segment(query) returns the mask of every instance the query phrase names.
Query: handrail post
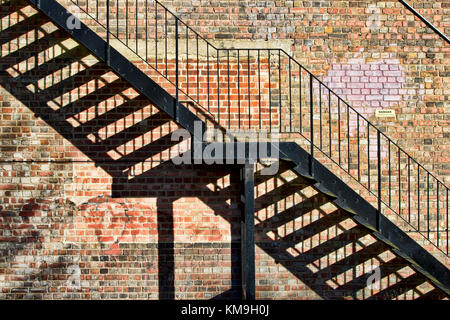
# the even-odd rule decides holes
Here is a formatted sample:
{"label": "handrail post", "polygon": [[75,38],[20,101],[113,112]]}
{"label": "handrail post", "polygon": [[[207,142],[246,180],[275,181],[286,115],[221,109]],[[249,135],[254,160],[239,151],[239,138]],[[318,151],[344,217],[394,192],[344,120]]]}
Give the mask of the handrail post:
{"label": "handrail post", "polygon": [[110,63],[110,0],[107,0],[106,3],[106,62],[108,66]]}
{"label": "handrail post", "polygon": [[176,68],[175,73],[176,79],[175,83],[176,89],[176,95],[174,112],[174,116],[177,122],[178,118],[178,110],[179,94],[178,89],[179,91],[179,40],[178,42],[179,34],[179,24],[178,19],[179,18],[175,17],[175,46],[176,64]]}
{"label": "handrail post", "polygon": [[311,144],[310,151],[310,157],[309,172],[312,177],[312,160],[314,156],[314,134],[313,115],[313,76],[310,72],[310,140]]}
{"label": "handrail post", "polygon": [[381,138],[381,134],[380,130],[377,130],[377,150],[378,170],[378,194],[377,192],[378,200],[378,207],[376,221],[376,227],[378,231],[380,231],[380,227],[381,209],[381,189],[382,191],[381,184]]}

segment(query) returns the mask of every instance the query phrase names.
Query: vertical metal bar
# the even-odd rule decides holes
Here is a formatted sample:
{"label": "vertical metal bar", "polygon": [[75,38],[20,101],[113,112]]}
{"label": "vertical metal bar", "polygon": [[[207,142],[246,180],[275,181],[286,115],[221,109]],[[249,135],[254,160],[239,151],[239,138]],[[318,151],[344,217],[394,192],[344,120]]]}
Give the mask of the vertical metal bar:
{"label": "vertical metal bar", "polygon": [[341,166],[341,116],[340,97],[338,97],[338,159],[339,157],[338,162],[339,166]]}
{"label": "vertical metal bar", "polygon": [[319,80],[318,84],[319,82],[319,126],[320,144],[320,150],[323,150],[323,146],[322,139],[323,141],[322,134],[322,84]]}
{"label": "vertical metal bar", "polygon": [[427,238],[430,239],[430,205],[429,200],[430,196],[429,191],[430,188],[429,183],[429,179],[430,175],[428,171],[427,173]]}
{"label": "vertical metal bar", "polygon": [[446,252],[448,256],[449,252],[449,211],[449,198],[448,193],[449,195],[449,190],[450,189],[446,188],[446,236],[447,248]]}
{"label": "vertical metal bar", "polygon": [[210,111],[210,72],[209,67],[210,69],[209,56],[209,44],[210,43],[206,42],[207,48],[207,87],[208,111]]}
{"label": "vertical metal bar", "polygon": [[[311,150],[310,148],[311,160],[314,156],[314,128],[313,109],[313,76],[310,72],[310,134]],[[312,166],[310,166],[310,173],[312,176]]]}
{"label": "vertical metal bar", "polygon": [[262,126],[262,122],[261,99],[262,90],[261,92],[261,79],[260,54],[260,49],[258,49],[258,86],[259,98],[258,96],[259,102],[259,127],[261,130]]}
{"label": "vertical metal bar", "polygon": [[282,132],[282,96],[281,77],[281,50],[278,50],[279,66],[278,74],[279,78],[279,132]]}
{"label": "vertical metal bar", "polygon": [[381,231],[380,230],[381,207],[382,196],[381,191],[382,191],[381,184],[381,178],[382,174],[381,169],[381,133],[378,129],[377,132],[377,148],[378,174],[378,182],[377,180],[378,186],[378,190],[377,194],[378,198],[378,202],[377,221],[377,230]]}
{"label": "vertical metal bar", "polygon": [[[146,62],[148,62],[148,0],[146,0],[145,3],[145,31],[146,35],[145,38],[146,54],[145,52],[146,58]],[[155,0],[155,18],[157,15],[157,3]],[[157,43],[157,37],[156,24],[155,27],[155,43]]]}
{"label": "vertical metal bar", "polygon": [[272,121],[272,109],[271,104],[272,100],[271,95],[271,74],[270,69],[271,57],[270,59],[271,52],[269,48],[268,51],[268,67],[269,93],[269,130],[271,133]]}
{"label": "vertical metal bar", "polygon": [[348,103],[347,105],[346,103],[347,107],[347,142],[348,148],[347,147],[348,164],[347,168],[348,170],[349,175],[350,173],[350,164],[351,160],[350,153],[350,111]]}
{"label": "vertical metal bar", "polygon": [[420,228],[420,165],[418,164],[417,178],[417,182],[418,200],[418,208],[417,212],[418,218],[418,227],[419,233],[421,229]]}
{"label": "vertical metal bar", "polygon": [[399,186],[398,197],[399,206],[398,207],[398,214],[401,215],[401,151],[399,147],[398,149],[398,182]]}
{"label": "vertical metal bar", "polygon": [[238,93],[238,127],[239,129],[241,124],[240,117],[241,106],[240,91],[240,49],[237,49],[237,75]]}
{"label": "vertical metal bar", "polygon": [[136,52],[138,55],[138,1],[136,1],[136,10],[135,15],[136,31],[135,39],[136,41]]}
{"label": "vertical metal bar", "polygon": [[248,107],[249,115],[248,113],[249,123],[249,130],[251,127],[251,103],[250,88],[251,90],[250,81],[251,80],[250,73],[250,62],[251,64],[250,57],[250,50],[248,50]]}
{"label": "vertical metal bar", "polygon": [[411,189],[410,182],[411,177],[410,172],[410,161],[411,159],[409,155],[408,156],[408,221],[410,224],[411,210],[411,192],[410,187]]}
{"label": "vertical metal bar", "polygon": [[110,0],[106,0],[106,23],[106,43],[107,41],[106,50],[106,59],[108,66],[110,63]]}
{"label": "vertical metal bar", "polygon": [[302,68],[300,64],[299,65],[299,94],[300,116],[300,134],[302,134],[302,99]]}
{"label": "vertical metal bar", "polygon": [[368,122],[367,127],[367,140],[368,158],[368,186],[369,192],[371,189],[371,173],[370,156],[370,125]]}
{"label": "vertical metal bar", "polygon": [[332,158],[332,137],[331,116],[331,92],[328,88],[328,102],[329,120],[329,150],[330,158]]}
{"label": "vertical metal bar", "polygon": [[243,199],[242,209],[241,242],[241,250],[242,256],[241,261],[243,290],[242,295],[244,300],[255,300],[255,240],[254,236],[255,230],[255,220],[254,215],[255,203],[254,184],[255,186],[254,175],[254,164],[247,164],[243,166],[241,178],[243,183],[242,184],[241,198]]}
{"label": "vertical metal bar", "polygon": [[166,79],[168,76],[168,25],[167,10],[165,9],[165,45],[165,58],[166,70],[165,75],[166,73]]}
{"label": "vertical metal bar", "polygon": [[[118,3],[119,5],[119,0],[116,0],[116,25],[117,37],[119,40],[119,7]],[[89,2],[88,0],[87,2]]]}
{"label": "vertical metal bar", "polygon": [[389,205],[391,208],[391,143],[390,139],[387,139],[388,145],[388,163],[389,187]]}
{"label": "vertical metal bar", "polygon": [[221,50],[217,49],[217,99],[218,117],[218,123],[220,126],[220,76],[219,78],[220,70],[220,60],[219,62],[220,51]]}
{"label": "vertical metal bar", "polygon": [[186,28],[186,83],[187,87],[186,92],[187,96],[189,96],[189,30],[187,26],[185,26]]}
{"label": "vertical metal bar", "polygon": [[199,96],[200,82],[199,75],[200,77],[199,66],[199,36],[200,35],[196,34],[196,51],[197,57],[196,55],[197,63],[197,103],[199,103]]}
{"label": "vertical metal bar", "polygon": [[176,104],[174,112],[175,114],[175,119],[177,119],[178,115],[177,108],[178,110],[179,96],[179,29],[179,22],[177,17],[175,17],[175,46],[176,66],[175,74],[176,80]]}
{"label": "vertical metal bar", "polygon": [[440,212],[439,203],[439,181],[436,180],[437,186],[437,229],[436,227],[437,233],[437,247],[439,248],[439,217],[439,210]]}
{"label": "vertical metal bar", "polygon": [[[126,0],[126,17],[125,21],[126,29],[126,45],[128,48],[129,35],[128,24],[129,26],[128,19],[128,1],[130,0]],[[107,10],[108,12],[108,9]]]}
{"label": "vertical metal bar", "polygon": [[288,57],[289,65],[289,73],[288,78],[289,76],[289,130],[292,134],[292,88],[291,63],[291,59],[292,58]]}
{"label": "vertical metal bar", "polygon": [[360,116],[358,112],[357,114],[357,146],[358,150],[357,154],[358,168],[358,179],[359,183],[361,181],[360,168],[360,135],[359,137],[360,129]]}
{"label": "vertical metal bar", "polygon": [[228,88],[228,128],[232,127],[231,126],[231,106],[230,87],[230,59],[229,50],[227,50],[227,70]]}

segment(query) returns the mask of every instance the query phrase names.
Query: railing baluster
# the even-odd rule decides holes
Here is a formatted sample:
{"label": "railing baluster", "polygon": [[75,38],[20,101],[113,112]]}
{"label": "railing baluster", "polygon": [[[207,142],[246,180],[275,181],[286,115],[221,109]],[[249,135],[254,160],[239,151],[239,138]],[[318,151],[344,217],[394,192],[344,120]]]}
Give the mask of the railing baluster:
{"label": "railing baluster", "polygon": [[323,146],[322,129],[322,84],[319,80],[318,85],[319,83],[319,126],[320,144],[320,150],[323,150]]}
{"label": "railing baluster", "polygon": [[196,36],[196,50],[197,68],[197,102],[198,104],[200,100],[199,99],[200,85],[199,87],[200,81],[199,63],[199,38],[197,33]]}
{"label": "railing baluster", "polygon": [[218,123],[220,127],[220,76],[219,78],[220,70],[220,63],[219,58],[220,54],[220,50],[217,50],[217,99]]}
{"label": "railing baluster", "polygon": [[[145,34],[146,32],[145,40],[146,54],[145,52],[146,60],[147,62],[148,60],[148,0],[146,0],[145,3]],[[155,24],[155,43],[157,43],[157,29]],[[155,18],[157,15],[157,3],[155,0]]]}
{"label": "railing baluster", "polygon": [[329,150],[330,158],[332,158],[332,137],[331,116],[331,92],[332,91],[328,90],[328,102],[329,120],[328,118],[329,126]]}
{"label": "railing baluster", "polygon": [[129,37],[128,16],[128,1],[130,0],[126,0],[126,5],[125,3],[126,9],[126,17],[125,21],[126,29],[126,45],[128,48]]}
{"label": "railing baluster", "polygon": [[190,96],[189,95],[189,30],[187,26],[185,26],[186,30],[186,84],[187,88],[186,91],[186,95]]}
{"label": "railing baluster", "polygon": [[178,113],[179,93],[179,22],[177,17],[175,17],[175,52],[176,64],[175,68],[176,68],[175,72],[176,82],[175,86],[176,88],[176,104],[174,112],[175,114],[175,119],[179,120],[178,119]]}
{"label": "railing baluster", "polygon": [[391,146],[390,139],[387,139],[388,145],[388,163],[389,187],[389,207],[391,207]]}
{"label": "railing baluster", "polygon": [[303,112],[302,114],[302,68],[300,64],[299,65],[299,98],[300,118],[300,134],[304,133],[303,132],[302,125]]}
{"label": "railing baluster", "polygon": [[227,50],[227,71],[228,89],[228,126],[229,130],[231,126],[231,106],[230,87],[230,59],[229,50]]}
{"label": "railing baluster", "polygon": [[251,100],[250,89],[251,91],[250,80],[251,80],[250,73],[251,72],[250,67],[251,62],[250,57],[250,50],[248,50],[248,87],[248,109],[249,129],[251,128]]}
{"label": "railing baluster", "polygon": [[348,162],[347,169],[349,174],[351,174],[350,165],[350,128],[350,114],[349,105],[347,104],[346,103],[347,107],[347,143],[348,147],[347,150]]}
{"label": "railing baluster", "polygon": [[371,188],[371,172],[370,155],[370,125],[368,122],[367,129],[367,141],[368,159],[368,189],[370,192]]}
{"label": "railing baluster", "polygon": [[240,51],[241,50],[237,49],[237,67],[238,91],[238,127],[240,130],[240,124],[241,126],[240,119],[241,108],[240,89]]}
{"label": "railing baluster", "polygon": [[401,150],[402,149],[398,148],[398,184],[399,188],[398,193],[398,214],[401,215]]}
{"label": "railing baluster", "polygon": [[167,10],[165,10],[165,59],[166,69],[165,73],[167,79],[168,76],[168,25]]}
{"label": "railing baluster", "polygon": [[291,60],[292,59],[288,58],[289,64],[289,76],[288,74],[289,80],[289,131],[292,132],[292,87],[291,64]]}
{"label": "railing baluster", "polygon": [[261,78],[260,61],[260,49],[258,49],[258,84],[259,98],[258,96],[259,102],[259,127],[261,130],[262,126],[262,122],[261,105]]}
{"label": "railing baluster", "polygon": [[106,50],[106,59],[108,66],[110,63],[110,0],[107,0],[106,3],[106,26],[106,43],[107,41]]}
{"label": "railing baluster", "polygon": [[439,249],[439,227],[440,229],[439,222],[439,191],[439,181],[437,181],[437,198],[437,229],[436,227],[437,233],[437,246]]}
{"label": "railing baluster", "polygon": [[427,235],[429,239],[430,237],[430,203],[429,199],[430,197],[429,190],[430,192],[429,179],[429,173],[427,173]]}
{"label": "railing baluster", "polygon": [[418,201],[418,208],[417,212],[418,218],[418,228],[419,232],[421,231],[420,226],[420,165],[418,165],[417,178],[418,183],[417,183]]}
{"label": "railing baluster", "polygon": [[282,132],[282,96],[281,77],[281,50],[278,50],[279,69],[278,73],[279,77],[279,132]]}
{"label": "railing baluster", "polygon": [[[310,74],[310,121],[310,136],[311,148],[310,150],[311,160],[314,156],[314,127],[313,108],[313,76],[314,75]],[[312,176],[312,167],[310,164],[310,173]]]}
{"label": "railing baluster", "polygon": [[377,132],[377,147],[378,175],[378,182],[377,180],[378,186],[378,190],[377,194],[378,198],[378,203],[377,222],[377,230],[381,231],[380,230],[381,209],[382,198],[381,177],[382,176],[381,169],[382,169],[381,162],[381,133],[378,129]]}
{"label": "railing baluster", "polygon": [[341,166],[341,113],[340,100],[341,100],[338,96],[338,159],[339,157],[338,162],[339,166]]}
{"label": "railing baluster", "polygon": [[357,114],[357,150],[358,148],[357,152],[358,170],[358,182],[362,181],[361,180],[360,169],[360,138],[359,134],[360,130],[360,116],[361,115]]}
{"label": "railing baluster", "polygon": [[136,49],[135,53],[138,54],[139,54],[138,49],[138,1],[136,1],[136,9],[135,16],[136,30],[135,39],[136,45]]}
{"label": "railing baluster", "polygon": [[411,177],[410,174],[410,161],[411,159],[409,155],[408,156],[408,190],[408,222],[410,222],[411,210],[411,199],[410,182]]}
{"label": "railing baluster", "polygon": [[271,104],[272,100],[271,95],[271,71],[270,73],[271,56],[270,58],[271,52],[269,48],[268,51],[268,71],[269,89],[269,132],[271,132],[272,124],[272,109]]}
{"label": "railing baluster", "polygon": [[207,90],[208,107],[207,109],[209,113],[210,111],[210,72],[209,67],[210,69],[209,56],[209,44],[208,42],[206,43],[207,49]]}

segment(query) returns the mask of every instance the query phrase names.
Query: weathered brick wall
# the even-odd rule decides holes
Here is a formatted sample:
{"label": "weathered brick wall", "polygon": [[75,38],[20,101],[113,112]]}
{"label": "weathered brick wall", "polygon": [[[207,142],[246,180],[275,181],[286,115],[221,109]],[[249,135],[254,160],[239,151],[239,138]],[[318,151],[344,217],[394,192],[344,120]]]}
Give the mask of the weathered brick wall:
{"label": "weathered brick wall", "polygon": [[[282,47],[292,54],[301,64],[318,75],[333,89],[420,162],[442,179],[448,181],[449,173],[449,136],[448,107],[450,78],[448,61],[450,57],[448,45],[408,11],[397,1],[213,1],[205,0],[193,2],[170,0],[161,2],[173,9],[180,17],[219,47]],[[448,25],[449,1],[408,1],[412,6],[418,10],[432,23],[445,34],[449,33]],[[396,118],[376,119],[374,111],[379,108],[395,109]]]}
{"label": "weathered brick wall", "polygon": [[[240,297],[240,220],[238,170],[232,167],[175,166],[171,160],[172,152],[180,146],[169,137],[179,127],[91,55],[22,1],[13,0],[9,6],[2,5],[0,76],[0,299],[72,299],[83,298],[126,299]],[[257,190],[257,298],[317,299],[334,297],[359,298],[366,297],[412,299],[433,291],[429,284],[370,237],[329,204],[327,199],[293,178],[292,172],[281,177],[263,178]],[[368,266],[385,264],[383,286],[375,291],[366,290]],[[225,39],[237,31],[224,24],[216,34]],[[286,213],[292,216],[288,223],[280,224],[278,213]],[[217,9],[234,2],[217,2]],[[230,18],[225,11],[220,16],[223,21]],[[278,241],[287,236],[287,242]]]}

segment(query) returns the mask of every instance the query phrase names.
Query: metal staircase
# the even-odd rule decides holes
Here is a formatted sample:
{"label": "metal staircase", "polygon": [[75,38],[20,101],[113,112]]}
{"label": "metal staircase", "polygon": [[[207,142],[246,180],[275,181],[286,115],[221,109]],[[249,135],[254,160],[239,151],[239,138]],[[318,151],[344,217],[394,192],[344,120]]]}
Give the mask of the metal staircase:
{"label": "metal staircase", "polygon": [[[201,123],[201,133],[212,127],[230,133],[242,129],[249,131],[262,131],[283,136],[283,141],[278,144],[281,167],[296,174],[298,178],[286,189],[280,188],[277,196],[286,196],[301,186],[309,186],[320,194],[323,200],[339,208],[316,225],[319,229],[349,218],[356,223],[361,233],[370,234],[377,240],[375,252],[389,250],[417,273],[411,276],[415,284],[428,281],[438,288],[428,296],[450,296],[450,270],[383,214],[393,212],[413,230],[436,248],[448,255],[448,187],[420,164],[321,81],[281,49],[218,49],[186,25],[158,1],[144,1],[132,8],[114,1],[106,1],[106,7],[82,5],[77,1],[71,2],[94,21],[91,26],[81,23],[75,29],[66,22],[74,16],[55,0],[27,0],[61,30],[84,47],[74,49],[73,53],[81,55],[91,53],[120,78],[110,87],[130,85],[141,94],[134,102],[139,105],[139,99],[147,99],[162,112],[154,120],[167,121],[172,120],[194,135],[196,123]],[[254,175],[254,164],[249,162],[253,142],[244,142],[247,164],[243,165],[244,199],[243,209],[246,259],[244,297],[254,299],[254,241],[267,252],[273,250],[265,244],[274,240],[267,238],[260,243],[254,239],[255,229],[277,228],[292,220],[298,212],[291,210],[291,216],[284,214],[275,219],[254,223],[255,211],[267,202],[274,201],[274,195],[255,197],[253,190],[266,177]],[[116,136],[112,138],[105,149],[91,148],[83,126],[61,135],[70,140],[79,139],[83,152],[101,164],[109,149],[114,149],[114,139],[123,140]],[[300,230],[273,242],[291,248],[305,237],[305,230]],[[150,69],[144,70],[124,56],[123,50],[129,50]],[[45,109],[44,105],[34,108],[36,114],[55,126],[59,123],[40,110]],[[366,199],[349,186],[349,182],[356,182],[368,192]],[[138,34],[146,35],[143,41],[129,39],[131,27]],[[11,86],[7,89],[23,96],[27,87]],[[351,284],[346,283],[325,298],[340,299],[339,290]],[[343,172],[340,176],[330,171],[330,164],[338,166]],[[287,250],[282,256],[281,261],[296,260]],[[143,122],[139,130],[121,134],[138,134],[147,130]],[[95,119],[95,124],[107,124],[112,118]],[[84,76],[96,77],[94,64]],[[393,266],[382,270],[385,276],[399,267]],[[321,250],[333,250],[333,243],[321,245]],[[234,149],[238,143],[221,141],[224,150],[230,143]],[[133,104],[122,107],[125,112],[133,111]],[[299,139],[307,143],[309,153],[300,144]],[[32,77],[32,73],[16,83],[22,83]],[[137,157],[145,159],[144,148]],[[209,142],[199,141],[203,149]],[[69,105],[65,111],[76,113]],[[46,96],[58,91],[53,88]],[[125,26],[120,24],[120,19],[125,19]],[[346,262],[351,266],[352,258]]]}

